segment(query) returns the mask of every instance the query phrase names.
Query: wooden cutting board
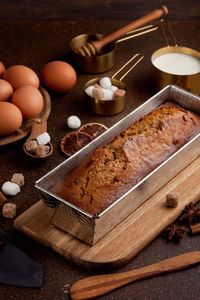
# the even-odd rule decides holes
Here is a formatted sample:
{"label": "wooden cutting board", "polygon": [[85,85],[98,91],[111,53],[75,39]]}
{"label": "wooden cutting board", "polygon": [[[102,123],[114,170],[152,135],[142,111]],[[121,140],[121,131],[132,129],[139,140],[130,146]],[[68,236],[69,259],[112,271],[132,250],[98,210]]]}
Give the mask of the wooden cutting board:
{"label": "wooden cutting board", "polygon": [[[94,245],[90,246],[50,224],[47,217],[46,207],[41,200],[26,211],[15,220],[14,226],[27,235],[37,241],[53,249],[58,253],[63,256],[79,265],[91,268],[100,266],[116,268],[128,262],[147,246],[153,239],[157,237],[162,230],[171,223],[176,220],[181,213],[184,207],[191,202],[196,203],[200,198],[200,157],[199,157],[161,189],[138,208],[122,222]],[[180,193],[180,199],[177,208],[167,208],[164,206],[166,194],[173,191]]]}

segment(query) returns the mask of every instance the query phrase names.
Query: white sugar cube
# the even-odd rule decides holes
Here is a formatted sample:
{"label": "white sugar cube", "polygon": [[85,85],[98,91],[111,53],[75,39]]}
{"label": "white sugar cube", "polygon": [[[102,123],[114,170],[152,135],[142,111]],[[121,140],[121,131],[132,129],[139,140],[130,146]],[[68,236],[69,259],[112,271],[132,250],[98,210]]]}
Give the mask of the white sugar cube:
{"label": "white sugar cube", "polygon": [[50,138],[49,134],[46,132],[45,132],[41,134],[36,137],[36,138],[38,145],[45,145],[49,143],[51,139]]}
{"label": "white sugar cube", "polygon": [[101,100],[112,100],[113,97],[111,96],[113,95],[112,91],[107,89],[103,89],[103,99]]}
{"label": "white sugar cube", "polygon": [[85,90],[85,92],[88,96],[93,97],[93,90],[94,86],[92,85],[93,86],[88,86]]}
{"label": "white sugar cube", "polygon": [[100,79],[99,82],[100,86],[105,89],[110,89],[111,85],[112,85],[111,81],[109,77],[104,77]]}
{"label": "white sugar cube", "polygon": [[2,192],[6,195],[14,196],[18,193],[20,192],[20,188],[19,185],[13,182],[8,181],[6,182],[2,185]]}
{"label": "white sugar cube", "polygon": [[81,125],[81,121],[77,116],[71,115],[73,116],[68,117],[67,122],[68,127],[72,129],[76,129],[80,127]]}
{"label": "white sugar cube", "polygon": [[116,86],[112,85],[110,88],[110,90],[114,93],[118,88]]}

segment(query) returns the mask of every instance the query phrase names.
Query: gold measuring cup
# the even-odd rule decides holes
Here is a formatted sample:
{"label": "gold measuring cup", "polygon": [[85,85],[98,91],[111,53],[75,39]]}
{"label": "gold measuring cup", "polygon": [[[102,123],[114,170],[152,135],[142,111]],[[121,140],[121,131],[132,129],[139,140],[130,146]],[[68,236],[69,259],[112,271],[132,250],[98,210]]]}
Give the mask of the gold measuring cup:
{"label": "gold measuring cup", "polygon": [[[85,91],[85,98],[87,106],[91,112],[95,113],[99,115],[111,116],[119,113],[123,111],[125,106],[126,94],[123,96],[117,97],[111,100],[94,99],[96,98],[89,96]],[[122,81],[129,72],[143,59],[143,55],[139,54],[135,54],[132,58],[125,63],[111,78],[111,83],[119,89],[125,90],[126,92],[127,88],[126,85]],[[85,90],[90,86],[92,86],[99,83],[100,78],[94,78],[86,83],[84,91]],[[134,63],[133,64],[119,79],[115,78],[118,74],[126,68],[132,62]]]}
{"label": "gold measuring cup", "polygon": [[[170,84],[174,84],[188,90],[193,93],[200,94],[200,52],[197,51],[191,48],[179,46],[177,45],[175,37],[167,21],[162,19],[160,23],[162,34],[167,45],[167,47],[164,47],[154,52],[151,58],[151,61],[154,67],[155,75],[155,87],[159,90]],[[167,28],[172,40],[173,40],[174,46],[169,46],[167,35],[164,26]]]}
{"label": "gold measuring cup", "polygon": [[142,27],[129,32],[129,33],[122,38],[114,42],[110,43],[104,48],[104,52],[102,54],[93,56],[84,56],[79,53],[75,50],[78,49],[83,45],[91,42],[92,41],[99,40],[105,36],[98,33],[92,34],[94,33],[83,34],[75,37],[71,40],[70,45],[70,49],[71,55],[75,63],[78,67],[80,71],[85,73],[94,74],[102,73],[109,70],[113,67],[114,63],[114,52],[116,44],[138,36],[154,31],[158,29],[158,27],[154,25],[147,25],[149,26]]}

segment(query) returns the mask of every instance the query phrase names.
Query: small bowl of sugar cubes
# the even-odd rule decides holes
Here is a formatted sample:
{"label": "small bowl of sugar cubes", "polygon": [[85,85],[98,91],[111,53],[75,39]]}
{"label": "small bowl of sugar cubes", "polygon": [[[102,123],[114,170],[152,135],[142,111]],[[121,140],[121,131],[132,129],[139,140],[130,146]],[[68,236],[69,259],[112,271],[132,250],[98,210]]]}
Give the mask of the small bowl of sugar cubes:
{"label": "small bowl of sugar cubes", "polygon": [[117,114],[124,110],[125,105],[126,91],[126,85],[121,81],[117,79],[113,78],[105,77],[100,78],[95,78],[87,82],[85,86],[85,95],[86,103],[90,111],[96,114],[101,115],[109,116]]}

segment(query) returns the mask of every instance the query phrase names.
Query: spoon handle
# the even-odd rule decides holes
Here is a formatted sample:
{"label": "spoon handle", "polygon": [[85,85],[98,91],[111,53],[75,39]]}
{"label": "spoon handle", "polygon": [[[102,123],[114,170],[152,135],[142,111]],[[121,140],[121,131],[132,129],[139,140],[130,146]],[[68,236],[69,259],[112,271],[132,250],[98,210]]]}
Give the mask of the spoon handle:
{"label": "spoon handle", "polygon": [[70,294],[71,298],[75,300],[88,299],[94,298],[101,295],[105,294],[113,290],[140,279],[146,278],[173,271],[185,268],[200,262],[200,250],[195,252],[191,252],[176,256],[173,257],[145,267],[125,272],[111,274],[99,275],[90,277],[80,280],[73,284],[70,288]]}
{"label": "spoon handle", "polygon": [[35,121],[32,123],[31,132],[29,139],[34,139],[39,135],[47,131],[47,121],[45,120],[40,119],[39,121]]}
{"label": "spoon handle", "polygon": [[159,18],[164,14],[168,14],[168,10],[166,6],[162,6],[160,9],[156,9],[142,17],[136,20],[135,20],[127,25],[110,34],[106,36],[100,40],[92,42],[93,46],[95,47],[97,52],[101,52],[100,51],[103,47],[111,42],[115,41],[120,38],[128,32],[133,30],[153,21]]}

